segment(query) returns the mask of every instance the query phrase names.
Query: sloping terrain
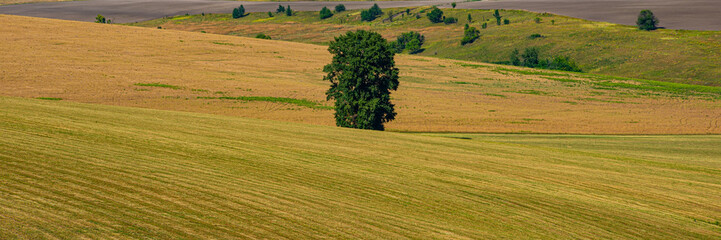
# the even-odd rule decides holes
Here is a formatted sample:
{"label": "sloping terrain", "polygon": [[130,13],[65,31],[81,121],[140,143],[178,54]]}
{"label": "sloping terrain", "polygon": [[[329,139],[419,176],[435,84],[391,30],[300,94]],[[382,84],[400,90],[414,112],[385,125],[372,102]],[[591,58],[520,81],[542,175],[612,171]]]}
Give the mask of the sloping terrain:
{"label": "sloping terrain", "polygon": [[[0,72],[0,95],[207,113],[326,125],[333,125],[333,111],[324,94],[330,84],[322,80],[322,67],[331,60],[324,46],[178,31],[0,15],[0,40]],[[721,92],[720,88],[557,72],[552,72],[400,54],[395,57],[401,72],[400,89],[391,95],[398,112],[397,120],[387,126],[390,131],[584,133],[633,133],[637,134],[690,133],[696,134],[721,133]]]}
{"label": "sloping terrain", "polygon": [[190,238],[337,238],[544,239],[575,238],[632,239],[716,239],[721,237],[721,201],[721,157],[719,136],[654,136],[426,135],[368,131],[202,114],[30,99],[0,97],[0,239],[25,238],[158,238],[167,239]]}
{"label": "sloping terrain", "polygon": [[[500,11],[504,19],[508,19],[511,23],[498,26],[491,10],[443,9],[444,16],[458,18],[458,24],[431,23],[426,16],[429,7],[410,8],[410,14],[404,14],[405,9],[383,9],[386,13],[393,12],[397,13],[392,22],[385,15],[370,23],[361,21],[359,11],[338,12],[331,18],[320,20],[317,12],[299,12],[290,17],[280,14],[269,17],[267,13],[254,13],[239,19],[234,19],[228,14],[181,16],[158,19],[131,25],[191,31],[254,37],[259,33],[263,33],[275,39],[318,44],[326,44],[335,37],[349,30],[362,29],[377,31],[389,39],[394,39],[403,32],[416,31],[425,35],[424,51],[417,55],[496,63],[508,62],[512,51],[517,48],[522,53],[526,48],[535,47],[539,49],[541,59],[547,59],[556,56],[567,56],[576,61],[585,72],[617,76],[702,85],[721,86],[721,31],[694,31],[661,29],[654,31],[640,31],[637,27],[590,21],[549,14],[520,11]],[[472,18],[471,26],[480,30],[480,39],[464,46],[460,44],[469,13]],[[487,29],[481,27],[485,22]]]}

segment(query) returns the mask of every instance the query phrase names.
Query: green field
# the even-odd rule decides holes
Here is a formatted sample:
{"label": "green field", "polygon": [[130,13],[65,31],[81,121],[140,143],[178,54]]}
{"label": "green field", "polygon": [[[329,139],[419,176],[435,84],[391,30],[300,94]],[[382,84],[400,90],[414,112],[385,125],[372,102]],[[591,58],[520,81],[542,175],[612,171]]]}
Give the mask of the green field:
{"label": "green field", "polygon": [[[320,20],[317,12],[297,12],[292,18],[279,13],[270,18],[267,13],[252,13],[242,19],[232,19],[229,14],[208,14],[159,19],[130,25],[173,29],[253,37],[259,33],[265,33],[275,39],[320,44],[324,44],[348,30],[365,29],[376,31],[391,39],[406,31],[418,31],[426,36],[425,50],[418,55],[496,63],[507,62],[513,48],[522,51],[527,47],[539,47],[543,59],[555,56],[568,56],[577,61],[584,71],[599,74],[682,83],[721,86],[721,68],[717,67],[721,59],[721,32],[713,31],[668,30],[664,29],[649,32],[637,30],[635,26],[629,26],[600,22],[596,22],[556,15],[512,10],[501,11],[501,15],[510,20],[511,24],[497,26],[490,10],[444,9],[445,16],[458,18],[458,24],[432,24],[425,16],[428,7],[411,8],[410,14],[397,14],[391,23],[385,14],[371,23],[361,22],[358,10],[338,13],[328,19]],[[481,38],[474,43],[464,46],[459,45],[469,13],[474,21],[470,25],[481,30]],[[383,9],[387,12],[401,13],[406,9]],[[533,39],[528,38],[533,34],[539,34],[544,37]],[[482,22],[488,23],[488,29],[481,29]],[[540,23],[534,21],[538,16]]]}
{"label": "green field", "polygon": [[155,238],[168,239],[191,238],[431,238],[454,239],[472,238],[551,239],[565,238],[638,239],[718,239],[721,235],[721,148],[721,137],[712,135],[682,136],[483,135],[465,134],[415,134],[368,131],[202,114],[32,99],[0,97],[0,222],[0,238]]}

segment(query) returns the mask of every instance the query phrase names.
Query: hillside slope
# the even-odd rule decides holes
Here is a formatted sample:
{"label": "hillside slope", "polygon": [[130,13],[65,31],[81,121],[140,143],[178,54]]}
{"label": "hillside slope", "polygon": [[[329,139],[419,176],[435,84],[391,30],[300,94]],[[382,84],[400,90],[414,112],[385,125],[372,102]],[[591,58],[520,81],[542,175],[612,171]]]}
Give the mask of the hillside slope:
{"label": "hillside slope", "polygon": [[[82,102],[217,114],[327,125],[334,125],[332,105],[324,95],[330,84],[322,80],[322,67],[330,62],[330,56],[325,47],[298,43],[156,29],[0,15],[0,34],[0,90],[0,95]],[[539,71],[528,69],[400,54],[395,57],[401,76],[399,90],[391,94],[399,115],[386,127],[393,131],[586,133],[685,134],[721,133],[721,88],[625,79],[585,74]]]}
{"label": "hillside slope", "polygon": [[0,238],[255,238],[435,238],[452,239],[475,238],[518,238],[712,239],[721,237],[721,205],[718,200],[721,190],[721,139],[717,136],[656,136],[644,137],[485,135],[423,135],[368,131],[200,114],[53,101],[0,97],[0,225]]}
{"label": "hillside slope", "polygon": [[[227,14],[181,16],[138,23],[134,25],[215,33],[254,37],[257,33],[265,33],[277,39],[311,43],[324,44],[348,30],[367,29],[380,32],[390,40],[406,31],[418,31],[426,36],[425,50],[418,55],[488,62],[508,62],[510,53],[515,49],[522,51],[528,47],[540,48],[542,58],[551,58],[555,56],[568,56],[577,61],[586,72],[663,81],[704,85],[721,86],[721,31],[658,30],[649,32],[639,30],[635,27],[580,19],[549,14],[510,10],[501,11],[502,18],[510,20],[510,24],[497,26],[491,10],[443,9],[445,16],[458,18],[458,24],[433,24],[425,17],[429,7],[419,7],[410,9],[410,14],[400,13],[405,9],[384,9],[384,11],[398,13],[391,23],[385,15],[370,23],[360,21],[358,10],[339,13],[328,19],[320,20],[317,12],[297,12],[292,18],[281,14],[270,17],[265,13],[253,13],[240,19],[233,19]],[[469,26],[479,28],[481,36],[476,42],[463,46],[459,45],[469,13],[473,19]],[[540,34],[540,38],[528,38],[534,34]],[[487,30],[480,26],[487,22]],[[534,18],[539,18],[540,22],[536,23]]]}

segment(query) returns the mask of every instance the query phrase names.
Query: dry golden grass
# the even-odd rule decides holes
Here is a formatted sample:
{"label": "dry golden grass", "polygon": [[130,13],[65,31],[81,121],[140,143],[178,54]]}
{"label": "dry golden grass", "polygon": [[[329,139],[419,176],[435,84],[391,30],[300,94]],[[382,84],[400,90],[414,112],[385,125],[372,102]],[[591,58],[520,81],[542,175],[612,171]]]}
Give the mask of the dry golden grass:
{"label": "dry golden grass", "polygon": [[[239,116],[325,125],[333,125],[332,110],[306,107],[284,102],[229,100],[216,98],[246,96],[302,99],[328,106],[324,93],[329,84],[322,80],[321,68],[331,60],[324,46],[197,33],[0,15],[0,52],[0,95],[36,98],[41,97],[60,98],[71,101]],[[721,133],[721,104],[717,93],[703,93],[668,91],[646,90],[636,88],[599,86],[599,82],[641,84],[635,81],[603,80],[591,75],[572,75],[538,72],[524,72],[518,68],[414,56],[398,55],[396,60],[401,72],[401,87],[392,96],[398,112],[397,120],[386,125],[389,130],[401,131],[500,132],[578,133],[627,133],[642,134],[683,133],[692,134]],[[150,83],[172,85],[178,88],[137,86]]]}
{"label": "dry golden grass", "polygon": [[55,101],[0,97],[0,239],[246,239],[684,239],[719,239],[721,235],[721,153],[719,136],[627,136],[416,134],[370,131],[213,115]]}

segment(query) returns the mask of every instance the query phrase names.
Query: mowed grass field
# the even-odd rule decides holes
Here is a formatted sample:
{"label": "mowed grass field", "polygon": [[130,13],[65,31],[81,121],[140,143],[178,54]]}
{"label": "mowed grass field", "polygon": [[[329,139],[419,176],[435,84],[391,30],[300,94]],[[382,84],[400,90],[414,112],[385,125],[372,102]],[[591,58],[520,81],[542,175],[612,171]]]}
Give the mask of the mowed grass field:
{"label": "mowed grass field", "polygon": [[[322,67],[332,59],[324,46],[200,33],[0,15],[0,20],[7,23],[0,25],[0,70],[0,95],[218,114],[334,126],[332,103],[327,101],[324,94],[330,84],[323,81]],[[467,62],[401,54],[396,59],[401,75],[399,90],[391,94],[398,113],[397,119],[386,126],[390,131],[441,132],[501,132],[631,134],[696,134],[721,133],[721,88],[637,80],[632,80],[592,75],[542,71],[505,66]]]}
{"label": "mowed grass field", "polygon": [[[500,14],[512,23],[498,26],[491,10],[443,9],[445,16],[458,18],[458,24],[432,24],[426,16],[429,7],[410,8],[410,14],[404,14],[405,8],[383,9],[386,14],[370,23],[360,21],[360,10],[337,13],[331,18],[320,20],[317,12],[296,12],[292,18],[279,13],[270,18],[267,13],[252,13],[240,19],[232,19],[230,14],[208,14],[159,19],[130,25],[183,30],[253,37],[260,32],[277,39],[318,44],[325,44],[335,37],[349,30],[364,29],[376,31],[393,40],[403,32],[416,31],[426,35],[425,51],[418,55],[496,63],[509,61],[509,56],[513,49],[523,50],[528,47],[536,47],[540,49],[542,59],[557,56],[568,56],[578,62],[585,72],[672,82],[721,86],[721,69],[718,64],[721,60],[721,31],[658,30],[649,32],[639,30],[635,27],[601,22],[596,22],[556,15],[513,10],[501,10]],[[481,36],[476,42],[463,46],[459,45],[469,13],[473,19],[469,25],[480,30]],[[388,20],[387,12],[396,12],[392,22]],[[528,38],[534,34],[541,34],[540,38]],[[480,26],[487,22],[487,30]],[[540,22],[536,23],[534,18],[539,18]]]}
{"label": "mowed grass field", "polygon": [[0,238],[158,238],[167,239],[190,238],[329,238],[548,239],[571,238],[638,239],[718,239],[721,235],[721,159],[720,136],[619,136],[416,134],[368,131],[215,115],[20,98],[0,97],[0,233]]}

